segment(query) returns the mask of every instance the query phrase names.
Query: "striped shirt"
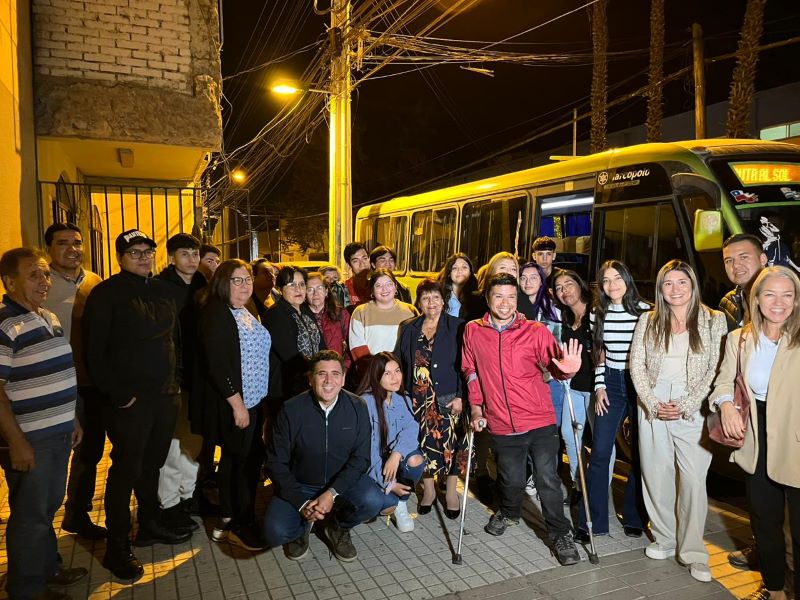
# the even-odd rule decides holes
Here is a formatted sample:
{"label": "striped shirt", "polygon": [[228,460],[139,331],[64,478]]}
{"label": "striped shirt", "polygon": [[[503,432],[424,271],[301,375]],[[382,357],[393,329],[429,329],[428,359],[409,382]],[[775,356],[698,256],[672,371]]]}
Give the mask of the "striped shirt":
{"label": "striped shirt", "polygon": [[29,441],[44,439],[57,434],[70,433],[74,426],[77,386],[71,349],[57,316],[44,308],[38,314],[28,310],[6,296],[0,304],[0,384],[11,403],[11,409],[21,430]]}
{"label": "striped shirt", "polygon": [[[606,312],[603,329],[603,348],[605,355],[605,363],[596,365],[595,376],[594,390],[606,388],[604,376],[606,367],[619,370],[629,370],[629,358],[631,342],[638,319],[638,317],[627,312],[623,306],[610,303]],[[595,328],[595,311],[591,311],[590,316],[590,323],[593,335]],[[644,311],[650,310],[650,306],[641,301],[639,307]]]}

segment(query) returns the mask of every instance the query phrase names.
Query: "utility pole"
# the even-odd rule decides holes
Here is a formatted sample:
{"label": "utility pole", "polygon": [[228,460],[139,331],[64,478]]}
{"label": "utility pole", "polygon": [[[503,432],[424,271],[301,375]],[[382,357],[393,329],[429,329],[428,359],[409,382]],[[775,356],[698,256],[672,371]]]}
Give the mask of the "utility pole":
{"label": "utility pole", "polygon": [[699,23],[693,23],[692,28],[693,52],[693,69],[695,93],[695,139],[706,139],[705,87],[704,50],[702,28]]}
{"label": "utility pole", "polygon": [[329,103],[329,256],[330,263],[343,267],[343,247],[352,240],[351,133],[351,96],[352,86],[350,40],[351,23],[350,19],[351,9],[350,0],[333,0],[331,8],[331,26],[330,33],[333,51]]}

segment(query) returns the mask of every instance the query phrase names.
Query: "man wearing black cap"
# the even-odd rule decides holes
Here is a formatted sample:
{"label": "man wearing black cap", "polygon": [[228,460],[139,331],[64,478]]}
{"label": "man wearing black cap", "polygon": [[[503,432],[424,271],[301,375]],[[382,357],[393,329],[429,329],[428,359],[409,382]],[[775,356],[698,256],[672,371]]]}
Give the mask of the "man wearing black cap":
{"label": "man wearing black cap", "polygon": [[200,259],[200,241],[190,234],[178,233],[167,240],[167,248],[170,264],[156,276],[160,279],[168,282],[179,296],[178,312],[181,329],[181,383],[180,404],[176,426],[164,465],[160,471],[158,491],[163,513],[163,523],[173,529],[198,530],[199,526],[191,517],[191,508],[199,467],[197,460],[202,444],[202,437],[191,433],[189,415],[198,317],[198,308],[194,297],[196,292],[206,285],[206,279],[198,270]]}
{"label": "man wearing black cap", "polygon": [[157,543],[176,544],[188,540],[192,533],[167,529],[159,520],[158,478],[167,454],[175,427],[178,402],[179,329],[176,293],[168,282],[150,277],[156,243],[140,231],[128,229],[116,238],[116,252],[121,271],[95,287],[89,296],[84,313],[86,340],[86,357],[91,380],[107,399],[107,434],[113,446],[105,493],[106,526],[108,531],[108,543],[103,563],[119,580],[137,580],[143,575],[143,567],[131,551],[129,535],[131,527],[129,507],[131,492],[135,491],[138,503],[138,530],[134,543],[138,546],[147,546]]}

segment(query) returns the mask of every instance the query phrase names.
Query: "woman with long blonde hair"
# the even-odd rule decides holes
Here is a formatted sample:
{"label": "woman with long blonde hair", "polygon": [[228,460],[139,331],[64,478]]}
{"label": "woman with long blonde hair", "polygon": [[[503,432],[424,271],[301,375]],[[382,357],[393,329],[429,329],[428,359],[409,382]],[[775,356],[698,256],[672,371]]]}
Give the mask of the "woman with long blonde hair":
{"label": "woman with long blonde hair", "polygon": [[680,260],[671,260],[661,268],[656,279],[655,309],[641,315],[635,329],[631,347],[631,375],[639,400],[638,412],[639,442],[644,501],[649,515],[654,542],[646,546],[645,555],[653,559],[665,559],[677,555],[681,563],[689,566],[692,577],[699,581],[710,582],[711,576],[703,536],[707,507],[706,477],[712,455],[701,443],[705,423],[700,411],[706,401],[718,365],[721,342],[727,330],[724,314],[702,304],[696,275],[690,265]]}

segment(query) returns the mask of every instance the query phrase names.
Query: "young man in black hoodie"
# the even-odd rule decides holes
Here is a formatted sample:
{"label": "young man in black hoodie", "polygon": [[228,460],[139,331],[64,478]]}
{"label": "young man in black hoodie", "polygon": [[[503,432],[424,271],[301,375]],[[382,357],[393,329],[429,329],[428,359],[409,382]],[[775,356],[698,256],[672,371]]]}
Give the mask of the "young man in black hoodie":
{"label": "young man in black hoodie", "polygon": [[200,259],[200,241],[190,234],[178,233],[167,240],[167,248],[170,264],[156,277],[169,283],[178,295],[178,308],[181,331],[180,345],[182,358],[180,388],[180,403],[176,425],[165,462],[160,471],[158,490],[164,524],[173,529],[193,531],[199,529],[199,524],[191,519],[191,509],[199,468],[198,458],[202,445],[202,437],[191,432],[189,416],[195,355],[197,344],[198,309],[195,297],[197,291],[206,286],[207,280],[198,270]]}
{"label": "young man in black hoodie", "polygon": [[88,370],[93,383],[104,395],[108,404],[106,417],[107,435],[113,445],[104,498],[108,539],[103,565],[121,580],[134,581],[143,576],[143,567],[130,550],[130,495],[135,490],[138,503],[138,530],[135,541],[136,546],[147,546],[156,543],[177,544],[188,540],[192,533],[168,529],[159,518],[158,478],[167,454],[175,427],[178,403],[179,328],[177,295],[173,285],[150,276],[156,244],[141,231],[129,229],[118,236],[115,245],[121,271],[96,286],[88,297],[84,313],[85,348]]}

